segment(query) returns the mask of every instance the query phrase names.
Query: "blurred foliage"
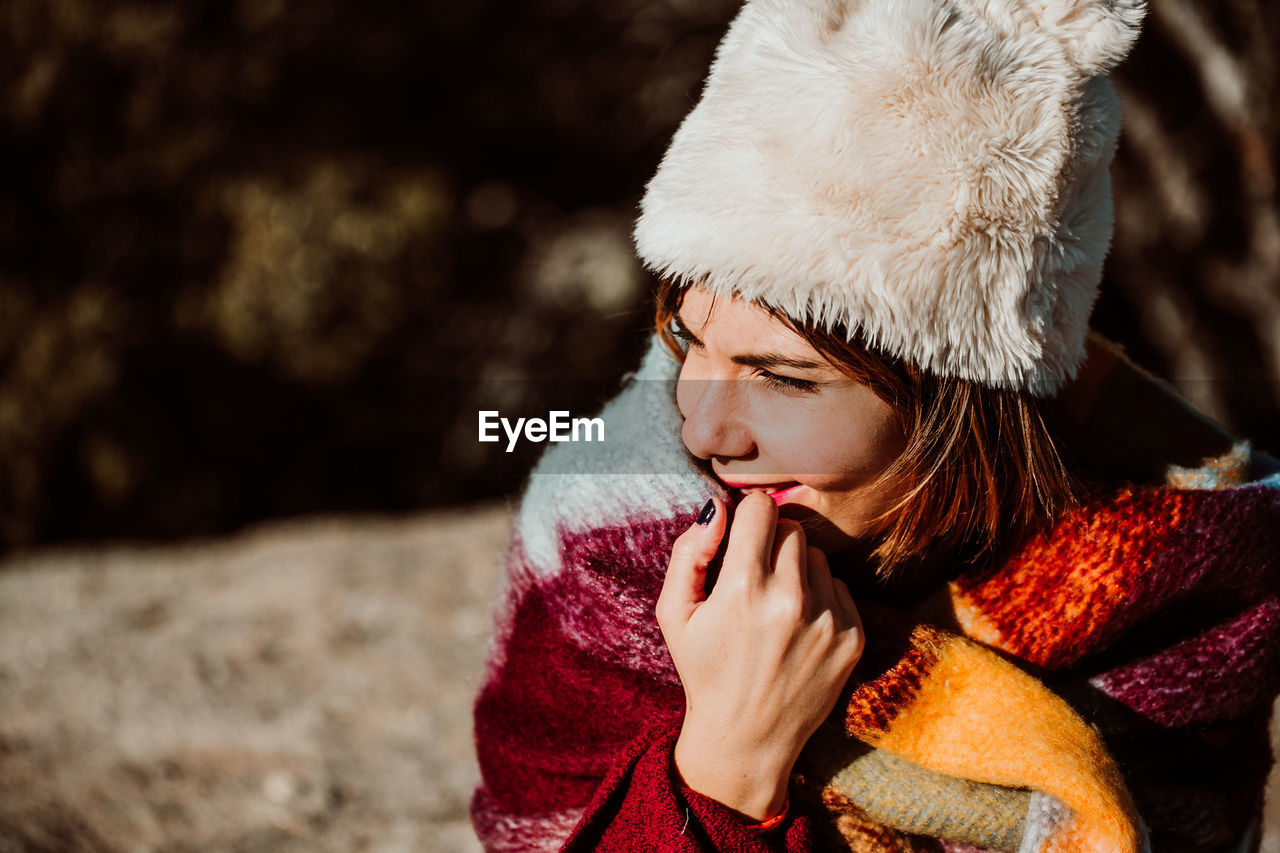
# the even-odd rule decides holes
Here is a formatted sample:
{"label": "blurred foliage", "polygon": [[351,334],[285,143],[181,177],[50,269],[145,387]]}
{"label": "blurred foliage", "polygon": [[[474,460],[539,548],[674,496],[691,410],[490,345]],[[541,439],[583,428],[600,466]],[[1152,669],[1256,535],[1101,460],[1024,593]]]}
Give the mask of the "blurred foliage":
{"label": "blurred foliage", "polygon": [[[558,407],[585,412],[610,393],[643,344],[649,280],[631,255],[630,226],[640,192],[680,119],[695,101],[712,52],[737,4],[726,0],[553,0],[419,4],[328,0],[142,1],[6,0],[0,11],[0,546],[78,537],[187,535],[220,531],[266,516],[329,510],[398,510],[510,492],[536,452],[494,454],[474,441],[480,388],[500,387],[511,412],[540,415],[554,392]],[[1151,24],[1118,79],[1131,112],[1115,174],[1119,230],[1095,323],[1228,424],[1275,450],[1280,429],[1280,253],[1274,187],[1276,63],[1280,11],[1251,0],[1154,0]],[[547,390],[537,378],[582,379]]]}
{"label": "blurred foliage", "polygon": [[1093,324],[1126,342],[1142,364],[1173,381],[1193,403],[1274,454],[1280,450],[1280,208],[1277,204],[1276,168],[1280,151],[1280,71],[1280,7],[1257,0],[1152,0],[1147,25],[1132,54],[1116,76],[1125,107],[1125,129],[1113,174],[1117,227],[1101,296]]}

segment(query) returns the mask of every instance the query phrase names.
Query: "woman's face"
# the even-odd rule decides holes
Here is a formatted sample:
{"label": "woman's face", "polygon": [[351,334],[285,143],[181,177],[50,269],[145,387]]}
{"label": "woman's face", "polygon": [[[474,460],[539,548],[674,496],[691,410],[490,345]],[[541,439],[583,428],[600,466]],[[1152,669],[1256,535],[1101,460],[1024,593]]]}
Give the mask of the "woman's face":
{"label": "woman's face", "polygon": [[848,378],[786,324],[758,306],[739,299],[714,298],[703,288],[691,287],[677,316],[679,336],[690,342],[677,387],[677,402],[684,421],[681,438],[695,457],[708,461],[714,474],[739,497],[757,489],[772,494],[782,516],[808,521],[810,543],[830,553],[877,532],[872,521],[900,495],[896,487],[869,488],[872,482],[905,448],[905,438],[894,410],[866,387]]}

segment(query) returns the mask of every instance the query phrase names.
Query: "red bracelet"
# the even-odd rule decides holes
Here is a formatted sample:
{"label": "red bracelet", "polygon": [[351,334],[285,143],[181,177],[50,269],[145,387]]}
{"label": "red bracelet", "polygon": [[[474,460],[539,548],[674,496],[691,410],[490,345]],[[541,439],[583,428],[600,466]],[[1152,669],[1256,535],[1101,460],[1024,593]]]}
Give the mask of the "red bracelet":
{"label": "red bracelet", "polygon": [[784,802],[782,810],[776,815],[762,822],[748,825],[745,828],[749,831],[756,833],[763,833],[772,830],[781,824],[787,815],[789,808],[789,795]]}

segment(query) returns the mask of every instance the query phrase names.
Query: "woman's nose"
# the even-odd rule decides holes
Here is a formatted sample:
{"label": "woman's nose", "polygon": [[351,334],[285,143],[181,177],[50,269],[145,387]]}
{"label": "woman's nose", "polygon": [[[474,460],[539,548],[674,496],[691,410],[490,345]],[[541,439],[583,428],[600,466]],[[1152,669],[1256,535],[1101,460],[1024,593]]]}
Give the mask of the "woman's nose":
{"label": "woman's nose", "polygon": [[680,379],[677,388],[677,400],[683,418],[682,440],[692,454],[701,459],[709,460],[713,457],[740,457],[748,455],[754,449],[754,441],[743,411],[745,401],[740,394],[742,380],[712,379]]}

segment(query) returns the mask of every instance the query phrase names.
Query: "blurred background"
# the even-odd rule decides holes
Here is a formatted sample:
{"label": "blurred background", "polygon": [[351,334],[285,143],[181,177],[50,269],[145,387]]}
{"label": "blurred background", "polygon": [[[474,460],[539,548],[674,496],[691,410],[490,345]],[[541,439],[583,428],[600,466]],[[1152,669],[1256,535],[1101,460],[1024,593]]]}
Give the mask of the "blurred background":
{"label": "blurred background", "polygon": [[[550,0],[405,3],[327,0],[0,0],[0,554],[0,717],[0,849],[313,849],[325,837],[338,849],[468,849],[464,799],[472,781],[467,718],[507,516],[497,500],[517,490],[538,446],[508,455],[475,441],[478,388],[504,388],[504,408],[532,415],[557,405],[583,414],[609,396],[644,344],[651,280],[633,258],[629,230],[642,189],[680,119],[695,102],[712,53],[738,3],[727,0]],[[1117,78],[1127,122],[1114,172],[1118,228],[1093,324],[1222,423],[1275,454],[1280,448],[1280,216],[1277,209],[1280,7],[1257,0],[1152,0],[1148,26]],[[341,829],[337,816],[362,807],[378,819]],[[236,532],[289,516],[308,519]]]}
{"label": "blurred background", "polygon": [[[632,256],[629,233],[639,196],[678,121],[695,101],[713,50],[737,4],[728,0],[544,0],[467,3],[4,0],[0,22],[0,546],[120,536],[162,538],[231,530],[255,519],[334,510],[406,510],[510,493],[532,459],[474,441],[477,380],[587,379],[566,392],[575,413],[603,399],[637,356],[648,317],[649,279]],[[1280,228],[1275,189],[1278,9],[1259,0],[1156,0],[1147,29],[1118,77],[1128,121],[1115,171],[1118,229],[1094,323],[1229,427],[1274,450],[1280,430]],[[546,412],[540,401],[514,399],[511,410]],[[543,393],[512,382],[508,394]]]}

